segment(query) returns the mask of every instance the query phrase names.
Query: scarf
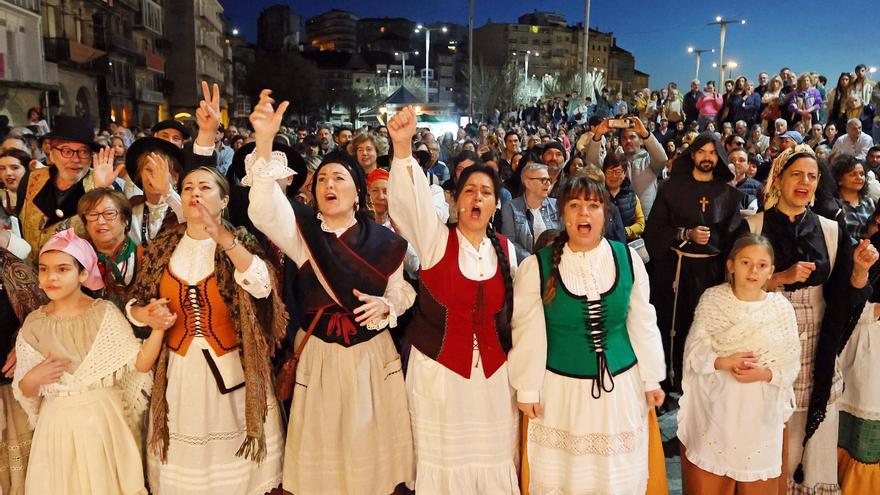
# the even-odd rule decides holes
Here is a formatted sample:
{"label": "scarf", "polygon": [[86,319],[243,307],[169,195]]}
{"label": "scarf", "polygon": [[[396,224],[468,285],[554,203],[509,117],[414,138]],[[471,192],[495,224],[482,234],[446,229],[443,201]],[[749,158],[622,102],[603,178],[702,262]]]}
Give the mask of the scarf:
{"label": "scarf", "polygon": [[19,322],[23,322],[30,313],[49,301],[39,287],[37,275],[32,266],[20,259],[4,248],[0,248],[0,283],[4,288],[13,310]]}
{"label": "scarf", "polygon": [[[128,269],[128,263],[132,256],[137,250],[137,246],[127,235],[124,241],[115,249],[112,255],[107,255],[96,250],[98,261],[98,265],[105,287],[100,293],[100,297],[107,298],[123,311],[127,298],[127,287],[125,281],[125,276]],[[142,332],[134,332],[140,338],[144,338]],[[123,270],[119,269],[119,264],[123,264]],[[135,266],[135,274],[138,270],[139,266]],[[139,263],[136,255],[134,262]]]}
{"label": "scarf", "polygon": [[[278,290],[277,275],[269,263],[269,273],[273,289],[269,298],[255,299],[234,281],[234,264],[220,248],[215,251],[215,274],[221,296],[229,309],[233,321],[237,322],[245,379],[246,400],[245,409],[245,424],[247,437],[235,455],[260,463],[266,455],[266,443],[264,429],[269,391],[272,387],[270,361],[285,334],[288,316]],[[166,395],[169,348],[163,345],[156,366],[151,401],[152,434],[147,446],[165,462],[169,443],[168,420],[168,407]],[[152,267],[168,267],[171,256],[186,230],[186,223],[162,231],[146,248],[142,265]],[[158,298],[159,286],[164,269],[138,270],[133,293],[139,304],[144,304],[152,298]],[[250,252],[262,258],[262,251],[255,238],[241,227],[233,232],[238,241]]]}

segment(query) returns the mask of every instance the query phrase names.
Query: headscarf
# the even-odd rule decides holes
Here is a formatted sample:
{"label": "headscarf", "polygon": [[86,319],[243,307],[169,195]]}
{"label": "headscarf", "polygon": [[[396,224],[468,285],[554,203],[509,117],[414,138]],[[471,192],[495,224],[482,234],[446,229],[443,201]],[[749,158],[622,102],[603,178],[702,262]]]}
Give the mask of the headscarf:
{"label": "headscarf", "polygon": [[[775,206],[778,202],[781,195],[780,177],[785,170],[795,162],[798,158],[809,157],[815,160],[817,159],[814,151],[807,145],[801,144],[791,148],[787,149],[780,153],[774,160],[766,182],[765,193],[764,208],[769,209]],[[810,202],[811,206],[815,199],[815,195]]]}
{"label": "headscarf", "polygon": [[90,244],[76,234],[73,228],[56,233],[50,240],[45,243],[40,251],[41,255],[48,251],[60,251],[70,255],[80,263],[90,276],[81,284],[91,290],[98,290],[103,288],[104,284],[98,264],[98,259],[94,250]]}
{"label": "headscarf", "polygon": [[317,181],[317,177],[323,167],[330,164],[340,164],[349,172],[352,177],[357,193],[359,210],[365,208],[366,202],[367,187],[365,174],[361,166],[354,161],[348,154],[340,151],[335,151],[325,155],[323,160],[316,170],[311,185],[311,192],[313,197],[317,198],[316,189]]}
{"label": "headscarf", "polygon": [[366,182],[367,187],[380,180],[388,180],[390,176],[389,171],[379,168],[377,168],[370,173],[367,177]]}

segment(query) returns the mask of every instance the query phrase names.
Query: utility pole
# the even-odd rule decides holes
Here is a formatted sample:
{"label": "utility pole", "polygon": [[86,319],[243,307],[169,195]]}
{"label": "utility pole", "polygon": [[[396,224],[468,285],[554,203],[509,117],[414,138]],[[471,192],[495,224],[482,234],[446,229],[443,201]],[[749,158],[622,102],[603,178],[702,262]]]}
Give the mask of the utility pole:
{"label": "utility pole", "polygon": [[475,0],[470,0],[468,25],[469,37],[469,54],[468,91],[468,112],[469,122],[473,122],[473,96],[472,92],[473,80],[473,33],[474,11],[474,6]]}
{"label": "utility pole", "polygon": [[583,23],[584,29],[584,35],[583,40],[584,48],[584,52],[582,64],[582,77],[580,90],[581,92],[581,98],[586,98],[586,83],[588,68],[589,44],[589,24],[590,4],[590,0],[585,0],[584,15],[584,19]]}

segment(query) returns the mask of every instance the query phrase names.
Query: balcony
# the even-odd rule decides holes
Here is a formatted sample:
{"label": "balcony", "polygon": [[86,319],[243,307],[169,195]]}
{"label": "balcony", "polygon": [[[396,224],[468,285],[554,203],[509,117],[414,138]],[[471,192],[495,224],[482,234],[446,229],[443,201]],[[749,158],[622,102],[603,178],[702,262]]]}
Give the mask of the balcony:
{"label": "balcony", "polygon": [[139,53],[136,43],[133,39],[120,34],[112,33],[108,33],[107,46],[108,51],[113,51],[125,53],[132,55],[138,55]]}
{"label": "balcony", "polygon": [[39,14],[40,12],[40,0],[7,0],[8,2],[13,4],[23,9]]}
{"label": "balcony", "polygon": [[136,11],[140,11],[141,9],[141,1],[139,0],[117,0],[117,2],[123,5],[125,5],[132,9]]}
{"label": "balcony", "polygon": [[143,88],[137,88],[137,97],[138,101],[143,102],[149,104],[153,104],[157,105],[162,104],[164,100],[164,96],[162,92],[157,91]]}

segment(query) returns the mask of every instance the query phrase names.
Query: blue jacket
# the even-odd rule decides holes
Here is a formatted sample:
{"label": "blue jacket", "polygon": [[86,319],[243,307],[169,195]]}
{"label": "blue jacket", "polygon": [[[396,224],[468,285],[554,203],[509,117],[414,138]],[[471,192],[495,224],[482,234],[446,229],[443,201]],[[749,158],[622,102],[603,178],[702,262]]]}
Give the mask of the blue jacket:
{"label": "blue jacket", "polygon": [[[532,254],[535,240],[533,234],[533,221],[532,214],[527,207],[524,196],[518,196],[502,206],[502,219],[501,233],[514,244],[518,262],[522,262],[527,257]],[[556,198],[549,197],[544,199],[540,209],[541,214],[547,229],[560,229],[557,206]]]}

